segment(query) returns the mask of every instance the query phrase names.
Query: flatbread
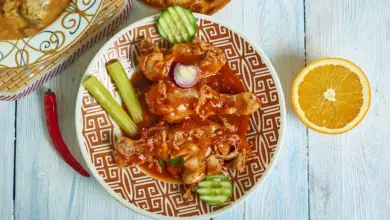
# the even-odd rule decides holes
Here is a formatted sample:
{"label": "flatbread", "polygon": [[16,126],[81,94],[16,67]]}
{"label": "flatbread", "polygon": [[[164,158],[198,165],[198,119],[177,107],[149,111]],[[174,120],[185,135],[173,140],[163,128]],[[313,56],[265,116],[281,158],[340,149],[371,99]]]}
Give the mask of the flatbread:
{"label": "flatbread", "polygon": [[191,11],[204,14],[211,15],[215,13],[227,5],[231,0],[139,0],[141,1],[148,5],[152,7],[164,9],[170,6],[177,5],[189,8]]}
{"label": "flatbread", "polygon": [[198,2],[200,0],[140,0],[143,2],[148,5],[152,7],[164,9],[170,6],[177,5],[185,7],[189,7],[194,4]]}
{"label": "flatbread", "polygon": [[217,12],[227,5],[232,0],[199,0],[198,2],[194,4],[189,7],[191,11],[203,14],[211,15]]}

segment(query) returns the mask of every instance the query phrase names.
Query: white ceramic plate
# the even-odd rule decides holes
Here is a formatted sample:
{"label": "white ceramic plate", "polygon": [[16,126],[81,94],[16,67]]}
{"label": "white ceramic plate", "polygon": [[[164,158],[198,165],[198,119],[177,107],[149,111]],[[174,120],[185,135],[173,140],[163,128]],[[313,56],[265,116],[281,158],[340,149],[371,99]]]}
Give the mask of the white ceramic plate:
{"label": "white ceramic plate", "polygon": [[[261,109],[251,115],[247,139],[253,145],[253,156],[248,159],[247,167],[244,172],[238,173],[232,170],[228,172],[233,182],[234,193],[231,200],[222,206],[208,206],[196,196],[192,202],[187,204],[183,201],[182,194],[184,189],[182,185],[167,183],[152,178],[137,168],[118,169],[113,154],[113,147],[118,131],[118,126],[89,93],[80,85],[77,100],[75,113],[77,137],[82,153],[91,172],[98,181],[113,197],[126,206],[144,215],[158,219],[195,218],[210,218],[229,209],[243,201],[258,188],[271,169],[283,140],[285,125],[285,104],[282,89],[277,75],[272,65],[261,49],[256,46],[239,32],[213,17],[197,14],[199,31],[196,36],[220,48],[226,53],[229,66],[238,72],[247,90],[255,94],[262,103]],[[152,16],[144,19],[125,28],[108,41],[95,56],[88,68],[85,75],[95,75],[110,92],[114,96],[119,100],[115,87],[105,69],[105,64],[112,59],[119,59],[127,70],[129,79],[137,66],[138,46],[136,42],[138,38],[149,37],[162,46],[168,46],[167,41],[162,41],[155,28],[155,20],[157,16]]]}

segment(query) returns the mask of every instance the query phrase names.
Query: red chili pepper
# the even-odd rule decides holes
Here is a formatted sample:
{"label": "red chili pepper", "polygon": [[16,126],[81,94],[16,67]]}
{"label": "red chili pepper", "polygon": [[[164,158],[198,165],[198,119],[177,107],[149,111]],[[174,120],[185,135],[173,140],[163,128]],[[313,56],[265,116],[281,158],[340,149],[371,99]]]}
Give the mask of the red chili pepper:
{"label": "red chili pepper", "polygon": [[66,145],[62,138],[58,123],[58,119],[56,101],[56,94],[49,89],[44,96],[44,106],[46,121],[47,128],[52,141],[56,148],[59,153],[66,162],[75,170],[82,175],[86,177],[90,176],[88,172],[81,166],[73,156]]}

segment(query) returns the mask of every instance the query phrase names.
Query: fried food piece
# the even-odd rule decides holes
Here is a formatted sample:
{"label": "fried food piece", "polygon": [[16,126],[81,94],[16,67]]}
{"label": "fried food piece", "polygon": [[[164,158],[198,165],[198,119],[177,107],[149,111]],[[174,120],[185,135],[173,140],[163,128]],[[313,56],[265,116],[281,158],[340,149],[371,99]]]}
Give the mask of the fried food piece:
{"label": "fried food piece", "polygon": [[21,13],[22,15],[29,23],[33,24],[37,24],[41,23],[46,14],[46,10],[49,4],[50,0],[23,0],[23,2],[21,6]]}
{"label": "fried food piece", "polygon": [[189,8],[191,11],[204,14],[211,15],[215,13],[227,5],[231,0],[140,0],[143,2],[148,5],[152,7],[164,9],[170,6],[176,5]]}
{"label": "fried food piece", "polygon": [[152,7],[164,9],[165,8],[176,5],[184,7],[189,7],[193,5],[194,4],[199,2],[199,0],[142,0],[144,3]]}
{"label": "fried food piece", "polygon": [[46,10],[51,0],[1,0],[0,5],[1,9],[6,17],[15,17],[19,16],[19,12],[30,24],[38,24],[42,21],[46,14]]}
{"label": "fried food piece", "polygon": [[19,8],[22,2],[22,0],[3,0],[1,1],[0,2],[0,9],[5,13],[3,14],[7,17],[15,17],[19,15]]}
{"label": "fried food piece", "polygon": [[196,3],[190,6],[189,8],[191,11],[203,14],[211,15],[217,12],[226,6],[232,0],[201,0]]}

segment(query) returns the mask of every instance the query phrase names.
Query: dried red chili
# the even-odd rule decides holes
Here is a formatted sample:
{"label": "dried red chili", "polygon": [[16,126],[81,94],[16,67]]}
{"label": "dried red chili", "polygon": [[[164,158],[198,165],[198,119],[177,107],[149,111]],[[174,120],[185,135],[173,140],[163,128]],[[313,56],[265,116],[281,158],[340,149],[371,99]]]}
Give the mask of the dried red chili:
{"label": "dried red chili", "polygon": [[65,143],[62,138],[58,123],[58,119],[56,101],[56,94],[49,89],[44,96],[44,108],[47,128],[52,141],[57,150],[64,160],[75,170],[82,175],[86,177],[90,176],[88,172],[81,166],[73,156]]}

